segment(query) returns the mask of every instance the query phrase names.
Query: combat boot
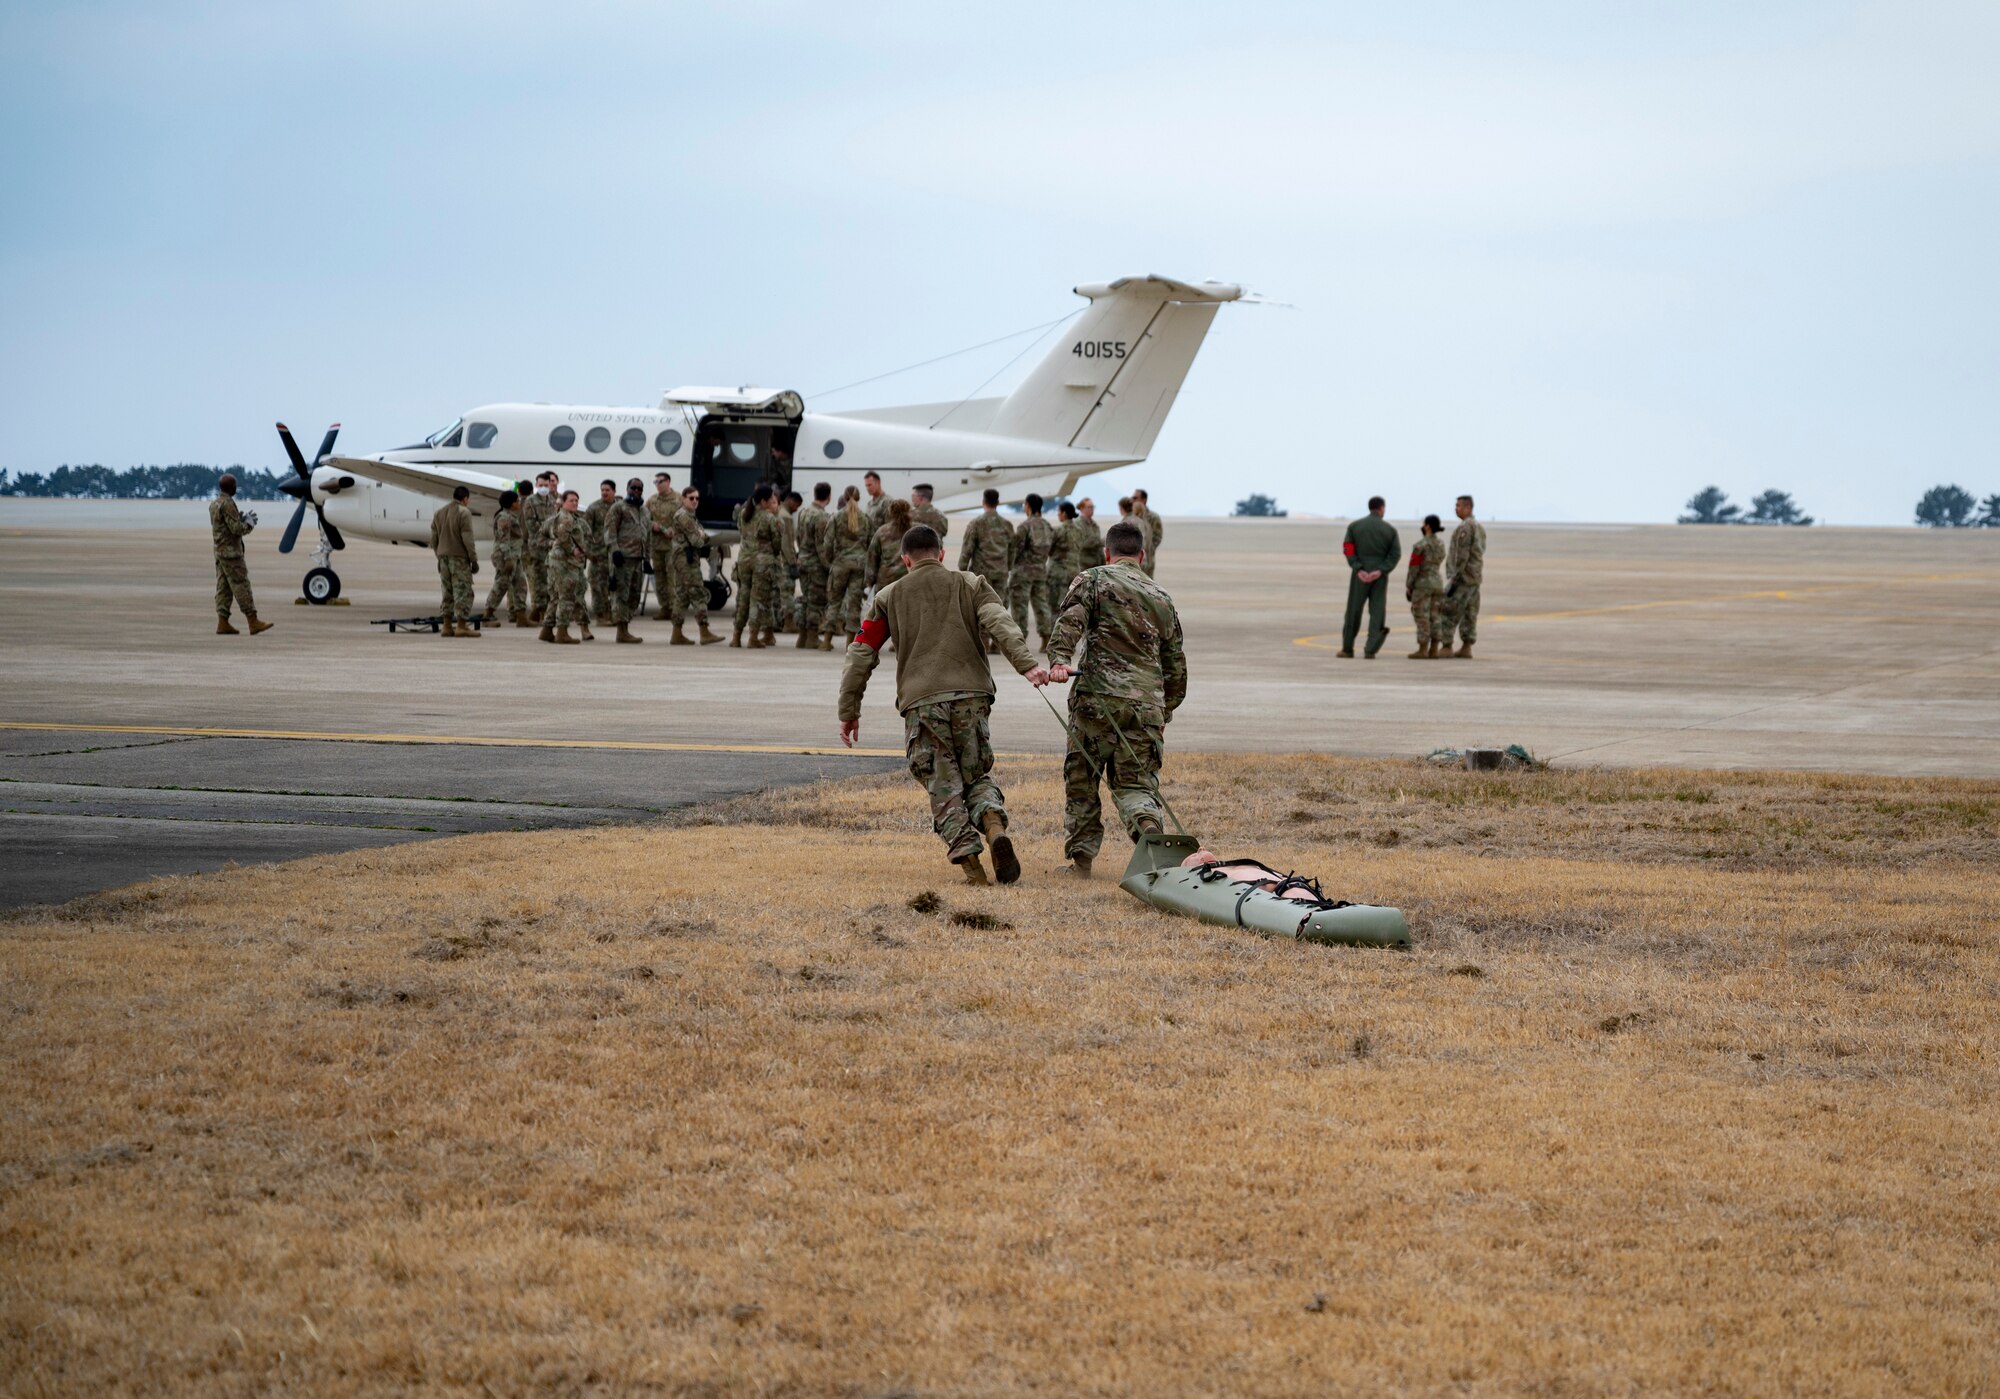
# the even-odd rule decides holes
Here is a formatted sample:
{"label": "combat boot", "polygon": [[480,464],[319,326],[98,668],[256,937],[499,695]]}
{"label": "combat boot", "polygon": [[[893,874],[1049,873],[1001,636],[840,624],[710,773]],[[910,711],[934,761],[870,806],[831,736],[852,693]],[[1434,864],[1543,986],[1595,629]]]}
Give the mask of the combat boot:
{"label": "combat boot", "polygon": [[554,643],[557,639],[553,624],[545,622],[540,629],[538,639],[543,642]]}
{"label": "combat boot", "polygon": [[670,639],[670,645],[695,645],[693,641],[685,635],[683,622],[674,622]]}
{"label": "combat boot", "polygon": [[1429,644],[1427,658],[1432,659],[1440,658],[1443,653],[1441,650],[1441,643],[1434,639]]}
{"label": "combat boot", "polygon": [[1020,877],[1021,869],[1010,838],[1006,833],[1006,820],[1001,812],[989,810],[982,819],[982,829],[991,850],[995,878],[1002,885],[1015,883]]}
{"label": "combat boot", "polygon": [[832,651],[832,646],[831,633],[820,636],[818,643],[818,649],[822,651]]}
{"label": "combat boot", "polygon": [[460,639],[478,639],[484,634],[480,629],[473,626],[467,621],[459,624],[458,635]]}
{"label": "combat boot", "polygon": [[1081,879],[1091,879],[1092,873],[1093,857],[1089,855],[1079,854],[1072,857],[1066,871],[1070,876]]}
{"label": "combat boot", "polygon": [[1454,658],[1472,658],[1473,652],[1473,643],[1464,641],[1455,652],[1448,653]]}
{"label": "combat boot", "polygon": [[669,610],[666,604],[662,603],[659,607],[656,616],[657,620],[665,621],[670,619],[669,614]]}
{"label": "combat boot", "polygon": [[795,644],[795,649],[808,649],[816,646],[816,637],[815,633],[802,629],[798,633],[798,638]]}
{"label": "combat boot", "polygon": [[517,628],[528,628],[531,624],[527,614],[518,608],[511,613],[510,619],[511,625]]}
{"label": "combat boot", "polygon": [[595,640],[588,621],[579,621],[579,633],[580,641],[587,642]]}
{"label": "combat boot", "polygon": [[[744,649],[766,649],[770,644],[764,637],[762,633],[753,631],[748,642],[744,644]],[[731,645],[737,644],[733,639]]]}
{"label": "combat boot", "polygon": [[1417,649],[1408,655],[1408,659],[1428,659],[1432,657],[1434,650],[1433,644],[1427,642],[1418,645]]}
{"label": "combat boot", "polygon": [[725,639],[719,634],[712,631],[705,621],[699,624],[699,642],[703,645],[720,643]]}
{"label": "combat boot", "polygon": [[644,639],[631,634],[628,623],[621,623],[617,624],[615,639],[616,643],[629,644],[635,644],[642,643]]}
{"label": "combat boot", "polygon": [[216,635],[240,635],[240,631],[231,624],[227,616],[218,616]]}
{"label": "combat boot", "polygon": [[988,878],[980,856],[975,855],[953,862],[959,864],[967,884],[982,887],[989,886],[991,882]]}
{"label": "combat boot", "polygon": [[454,638],[457,633],[457,628],[455,623],[449,620],[440,620],[439,635],[445,638]]}
{"label": "combat boot", "polygon": [[1156,837],[1163,835],[1163,827],[1157,818],[1149,814],[1142,815],[1135,819],[1134,825],[1137,834],[1143,836],[1149,835]]}
{"label": "combat boot", "polygon": [[1354,652],[1350,649],[1342,649],[1336,653],[1336,658],[1354,658]]}
{"label": "combat boot", "polygon": [[776,631],[768,626],[763,633],[763,642],[766,647],[772,647],[776,645]]}
{"label": "combat boot", "polygon": [[[743,645],[741,629],[733,632],[729,640],[728,645],[732,648],[742,648]],[[753,644],[756,641],[753,635]]]}
{"label": "combat boot", "polygon": [[558,644],[578,644],[578,638],[570,636],[568,624],[564,624],[555,628],[554,633],[551,639]]}
{"label": "combat boot", "polygon": [[539,604],[530,608],[528,615],[528,620],[530,624],[539,626],[547,624],[548,620],[545,608]]}

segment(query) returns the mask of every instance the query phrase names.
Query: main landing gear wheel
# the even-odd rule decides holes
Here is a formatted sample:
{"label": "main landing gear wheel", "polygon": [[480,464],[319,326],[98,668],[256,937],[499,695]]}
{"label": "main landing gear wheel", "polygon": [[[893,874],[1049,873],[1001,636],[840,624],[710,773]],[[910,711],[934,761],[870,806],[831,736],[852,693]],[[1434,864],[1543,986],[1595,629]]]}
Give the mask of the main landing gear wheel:
{"label": "main landing gear wheel", "polygon": [[708,597],[708,606],[710,611],[720,612],[730,596],[730,585],[722,578],[711,577],[705,580]]}
{"label": "main landing gear wheel", "polygon": [[303,596],[312,605],[323,605],[339,597],[341,586],[337,573],[326,567],[315,567],[305,575],[302,585]]}

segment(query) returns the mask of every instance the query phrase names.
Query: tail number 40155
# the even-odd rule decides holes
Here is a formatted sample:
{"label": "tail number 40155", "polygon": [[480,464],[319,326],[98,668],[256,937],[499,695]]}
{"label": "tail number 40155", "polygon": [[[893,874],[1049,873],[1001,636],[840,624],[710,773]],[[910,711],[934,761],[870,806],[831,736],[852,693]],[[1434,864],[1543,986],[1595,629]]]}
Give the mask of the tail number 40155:
{"label": "tail number 40155", "polygon": [[1085,359],[1124,359],[1127,355],[1127,341],[1083,341],[1073,345],[1072,354]]}

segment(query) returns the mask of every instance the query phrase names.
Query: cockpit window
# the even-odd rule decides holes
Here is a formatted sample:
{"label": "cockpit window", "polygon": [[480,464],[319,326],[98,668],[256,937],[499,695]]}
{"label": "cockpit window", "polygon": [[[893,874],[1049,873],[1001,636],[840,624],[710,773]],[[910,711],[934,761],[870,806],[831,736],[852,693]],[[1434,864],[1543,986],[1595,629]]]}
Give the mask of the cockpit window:
{"label": "cockpit window", "polygon": [[466,444],[469,448],[483,450],[491,447],[497,434],[497,424],[474,421],[467,429]]}
{"label": "cockpit window", "polygon": [[433,449],[459,446],[463,419],[455,421],[447,427],[440,429],[425,439],[425,445]]}

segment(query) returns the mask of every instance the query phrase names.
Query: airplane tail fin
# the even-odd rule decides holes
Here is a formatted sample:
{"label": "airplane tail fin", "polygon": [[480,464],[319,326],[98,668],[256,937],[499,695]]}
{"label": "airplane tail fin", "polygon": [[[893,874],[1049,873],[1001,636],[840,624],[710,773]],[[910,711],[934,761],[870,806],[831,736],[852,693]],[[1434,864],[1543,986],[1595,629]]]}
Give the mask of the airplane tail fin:
{"label": "airplane tail fin", "polygon": [[1147,456],[1220,304],[1243,296],[1240,286],[1216,283],[1187,284],[1154,275],[1076,287],[1092,303],[1001,406],[987,431],[1139,459]]}

